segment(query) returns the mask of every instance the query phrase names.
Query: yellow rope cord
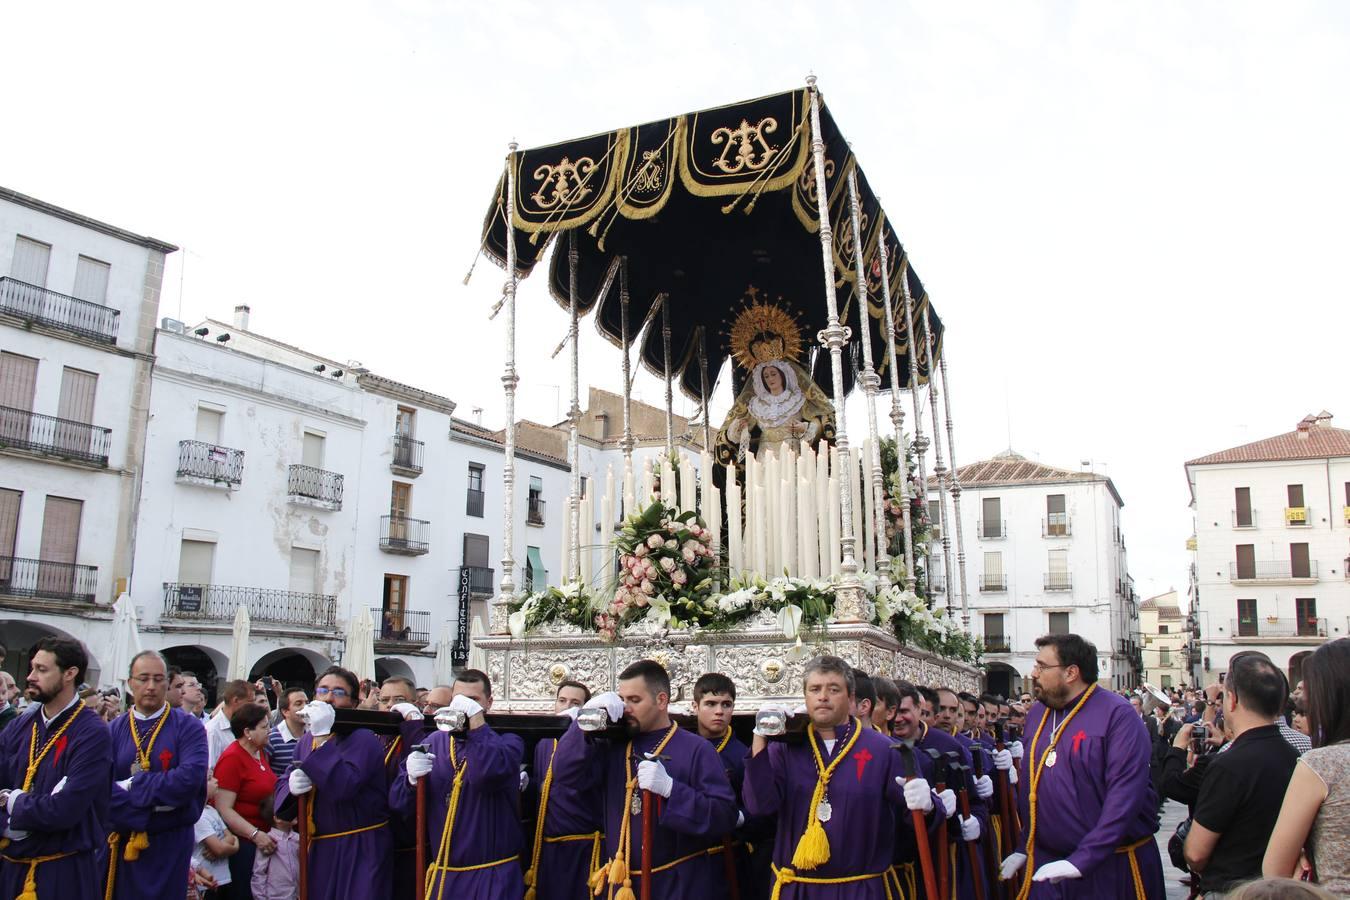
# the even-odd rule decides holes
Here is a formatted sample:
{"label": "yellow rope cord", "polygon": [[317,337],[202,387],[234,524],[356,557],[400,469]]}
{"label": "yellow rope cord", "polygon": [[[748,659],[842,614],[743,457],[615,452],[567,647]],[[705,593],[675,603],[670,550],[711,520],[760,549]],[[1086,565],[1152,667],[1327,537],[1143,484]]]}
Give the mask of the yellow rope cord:
{"label": "yellow rope cord", "polygon": [[401,744],[401,737],[396,736],[387,750],[384,759],[384,764],[387,768],[389,765],[391,760]]}
{"label": "yellow rope cord", "polygon": [[36,857],[13,857],[6,855],[0,856],[4,861],[15,864],[28,866],[21,893],[16,896],[15,900],[39,900],[36,891],[36,867],[41,864],[75,855],[75,851],[59,853]]}
{"label": "yellow rope cord", "polygon": [[553,751],[550,755],[544,778],[542,783],[530,864],[524,878],[526,888],[524,900],[535,900],[539,860],[544,840],[544,828],[553,775],[553,764],[557,749],[558,740],[554,739]]}
{"label": "yellow rope cord", "polygon": [[853,748],[863,730],[859,719],[852,718],[854,729],[848,740],[829,764],[825,765],[816,741],[816,731],[814,723],[808,725],[807,741],[811,749],[818,777],[808,808],[808,819],[804,832],[797,845],[792,860],[792,866],[796,869],[812,870],[828,862],[830,858],[830,849],[828,839],[818,815],[819,806],[827,795],[829,782],[835,770]]}
{"label": "yellow rope cord", "polygon": [[474,871],[482,870],[499,866],[519,860],[519,854],[487,863],[464,866],[453,866],[437,864],[429,868],[435,871],[454,873]]}
{"label": "yellow rope cord", "polygon": [[1127,855],[1129,862],[1137,900],[1147,900],[1141,872],[1135,850],[1153,841],[1153,836],[1145,836],[1134,843],[1116,848],[1115,853]]}
{"label": "yellow rope cord", "polygon": [[109,857],[105,893],[105,900],[112,900],[114,892],[118,851],[118,845],[120,841],[120,835],[116,832],[108,834],[107,841],[109,848]]}
{"label": "yellow rope cord", "polygon": [[861,882],[877,878],[884,878],[886,871],[861,875],[847,876],[841,876],[832,878],[804,876],[798,874],[790,867],[781,868],[771,864],[771,868],[775,877],[775,881],[772,891],[770,900],[779,900],[783,886],[787,884],[796,883],[824,885],[832,885]]}
{"label": "yellow rope cord", "polygon": [[[147,739],[143,747],[136,726],[136,715],[130,709],[126,714],[130,733],[135,748],[136,760],[141,771],[150,772],[152,750],[159,734],[170,717],[170,708],[166,705],[163,713]],[[143,831],[130,832],[124,851],[124,857],[127,862],[137,861],[142,850],[149,848],[148,833]]]}
{"label": "yellow rope cord", "polygon": [[[467,759],[461,764],[457,759],[454,737],[448,740],[451,765],[455,772],[445,821],[435,863],[430,867],[432,871],[444,872],[449,871],[450,848],[452,835],[462,791],[464,773],[467,767]],[[439,887],[435,893],[438,900],[443,896],[445,879],[443,874],[439,880]],[[431,900],[433,880],[429,880],[426,886],[424,900]]]}
{"label": "yellow rope cord", "polygon": [[324,834],[311,834],[310,840],[312,841],[329,839],[343,837],[374,830],[384,827],[388,824],[387,820],[372,824],[336,833]]}
{"label": "yellow rope cord", "polygon": [[724,735],[714,750],[720,755],[728,745],[732,735],[732,731],[730,727],[728,727]]}
{"label": "yellow rope cord", "polygon": [[1053,730],[1045,749],[1037,762],[1036,757],[1036,746],[1051,711],[1047,708],[1038,725],[1030,747],[1033,764],[1030,778],[1028,835],[1026,847],[1027,856],[1024,866],[1024,875],[1022,884],[1016,896],[1016,900],[1027,900],[1031,889],[1034,861],[1034,845],[1036,828],[1037,792],[1040,779],[1045,767],[1046,759],[1069,724],[1081,709],[1098,686],[1095,682],[1087,689],[1064,721]]}
{"label": "yellow rope cord", "polygon": [[80,699],[69,719],[55,732],[47,740],[40,752],[36,752],[38,727],[35,714],[31,734],[27,769],[21,791],[30,792],[38,768],[40,764],[55,744],[78,717],[85,706],[85,701]]}
{"label": "yellow rope cord", "polygon": [[[593,891],[597,897],[607,882],[611,900],[636,900],[632,888],[631,870],[632,842],[632,802],[637,783],[634,755],[634,741],[629,741],[625,765],[626,778],[623,812],[616,854],[609,864],[592,875],[590,882]],[[649,755],[659,756],[679,729],[678,723],[673,723],[669,730]]]}

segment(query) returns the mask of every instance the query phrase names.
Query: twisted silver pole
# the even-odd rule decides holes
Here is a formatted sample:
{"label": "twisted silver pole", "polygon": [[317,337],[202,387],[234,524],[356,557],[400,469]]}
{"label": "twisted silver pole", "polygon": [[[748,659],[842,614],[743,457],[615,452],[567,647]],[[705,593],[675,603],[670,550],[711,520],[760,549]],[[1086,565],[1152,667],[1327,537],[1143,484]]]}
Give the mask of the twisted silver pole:
{"label": "twisted silver pole", "polygon": [[[952,461],[952,466],[949,477],[953,505],[954,525],[957,548],[958,571],[960,582],[960,595],[963,624],[968,632],[970,620],[966,571],[966,560],[962,527],[960,498],[961,490],[957,469],[951,412],[950,392],[947,379],[947,364],[945,351],[939,363],[945,414],[945,419],[948,441],[948,448]],[[952,589],[948,584],[949,598]]]}
{"label": "twisted silver pole", "polygon": [[570,558],[568,562],[568,579],[578,581],[581,577],[580,545],[581,541],[580,502],[579,429],[581,414],[579,400],[579,330],[577,274],[578,254],[575,229],[569,233],[568,258],[569,267],[570,359],[570,375],[571,401],[568,414],[569,429],[568,457],[570,472],[570,482],[568,502],[570,517]]}
{"label": "twisted silver pole", "polygon": [[517,283],[514,219],[515,206],[514,201],[515,181],[513,157],[519,145],[511,141],[506,160],[506,281],[504,289],[505,301],[505,366],[503,376],[505,417],[503,473],[503,548],[501,560],[502,572],[497,600],[493,605],[490,627],[495,634],[507,632],[508,605],[515,592],[514,573],[514,489],[515,467],[515,397],[519,381],[515,366],[516,293]]}
{"label": "twisted silver pole", "polygon": [[[934,465],[934,475],[938,483],[938,524],[943,552],[945,587],[947,594],[949,615],[954,606],[951,599],[953,569],[950,551],[950,540],[946,515],[946,500],[948,472],[944,462],[938,420],[938,392],[934,369],[935,340],[931,332],[929,316],[925,315],[923,319],[925,345],[928,349],[929,369],[928,392],[933,433]],[[931,586],[932,576],[930,572],[929,577]]]}
{"label": "twisted silver pole", "polygon": [[671,363],[671,333],[668,296],[661,305],[662,329],[663,363],[664,367],[666,416],[666,454],[669,459],[673,453],[674,445],[672,368]]}
{"label": "twisted silver pole", "polygon": [[[634,446],[634,439],[631,424],[631,397],[632,377],[630,356],[629,313],[628,259],[626,255],[620,258],[621,341],[623,349],[623,432],[621,442],[621,448],[623,452],[625,478],[632,468],[632,457]],[[623,513],[625,517],[633,514],[633,510],[624,509]]]}
{"label": "twisted silver pole", "polygon": [[[914,408],[914,439],[913,444],[917,467],[918,478],[917,482],[918,494],[925,510],[928,502],[925,454],[929,444],[923,433],[922,422],[922,407],[919,400],[918,389],[918,343],[914,323],[913,300],[909,289],[907,276],[908,268],[907,254],[902,258],[900,278],[901,293],[904,303],[908,342],[908,362],[910,370],[910,382],[909,386]],[[931,565],[931,560],[925,560],[926,574],[932,576],[927,570]]]}
{"label": "twisted silver pole", "polygon": [[905,440],[903,429],[904,414],[900,399],[899,370],[898,366],[893,308],[889,280],[889,255],[884,232],[879,242],[879,258],[881,273],[890,381],[891,405],[890,417],[895,430],[896,449],[898,460],[898,489],[901,493],[898,499],[902,507],[903,537],[903,547],[906,571],[906,590],[913,592],[915,585],[911,513],[908,491]]}

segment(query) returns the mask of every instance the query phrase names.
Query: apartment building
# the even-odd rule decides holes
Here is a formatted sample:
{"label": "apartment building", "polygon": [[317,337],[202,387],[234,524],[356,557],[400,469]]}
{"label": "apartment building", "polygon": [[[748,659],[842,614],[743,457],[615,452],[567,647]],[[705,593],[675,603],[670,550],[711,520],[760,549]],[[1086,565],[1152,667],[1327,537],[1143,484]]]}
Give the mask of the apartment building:
{"label": "apartment building", "polygon": [[1145,599],[1139,606],[1140,614],[1142,653],[1144,665],[1143,680],[1156,687],[1166,689],[1192,683],[1185,662],[1185,648],[1189,637],[1186,617],[1178,605],[1178,592],[1174,590]]}

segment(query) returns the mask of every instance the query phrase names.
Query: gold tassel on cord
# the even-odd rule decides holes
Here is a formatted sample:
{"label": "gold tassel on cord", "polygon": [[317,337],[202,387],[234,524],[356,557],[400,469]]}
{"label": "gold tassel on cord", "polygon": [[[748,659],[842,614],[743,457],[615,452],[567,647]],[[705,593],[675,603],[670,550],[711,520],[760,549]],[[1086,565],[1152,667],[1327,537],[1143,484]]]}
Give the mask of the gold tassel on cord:
{"label": "gold tassel on cord", "polygon": [[607,879],[608,867],[602,866],[592,873],[589,879],[589,884],[593,895],[598,897],[603,891],[607,883]]}
{"label": "gold tassel on cord", "polygon": [[818,782],[812,796],[808,814],[809,821],[805,830],[795,849],[792,861],[792,868],[796,870],[812,870],[828,862],[830,858],[831,852],[827,835],[819,819],[817,811],[824,795],[824,780]]}
{"label": "gold tassel on cord", "polygon": [[16,900],[38,900],[38,896],[36,890],[36,885],[35,874],[37,863],[35,862],[29,864],[28,870],[24,882],[22,892],[16,896]]}
{"label": "gold tassel on cord", "polygon": [[629,870],[623,854],[621,850],[612,861],[608,868],[608,880],[609,884],[621,884],[629,879]]}
{"label": "gold tassel on cord", "polygon": [[524,896],[524,900],[536,900],[537,891],[535,886],[536,876],[536,871],[532,869],[525,875],[525,882],[527,886]]}
{"label": "gold tassel on cord", "polygon": [[625,879],[622,887],[615,893],[615,900],[636,900],[636,896],[633,890],[631,879]]}
{"label": "gold tassel on cord", "polygon": [[131,834],[125,847],[123,857],[125,861],[129,862],[136,861],[139,857],[141,851],[149,847],[148,833],[144,832],[135,832]]}

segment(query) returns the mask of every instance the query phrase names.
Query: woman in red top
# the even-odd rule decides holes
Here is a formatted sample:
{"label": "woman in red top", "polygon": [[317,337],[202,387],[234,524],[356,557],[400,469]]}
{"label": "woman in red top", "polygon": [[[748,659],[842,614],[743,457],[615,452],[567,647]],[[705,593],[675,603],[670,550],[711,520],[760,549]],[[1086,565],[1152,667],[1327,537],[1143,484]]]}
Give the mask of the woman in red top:
{"label": "woman in red top", "polygon": [[225,824],[240,840],[240,850],[229,859],[231,881],[223,893],[225,898],[251,900],[250,883],[256,853],[272,854],[277,849],[259,809],[263,800],[272,796],[277,778],[268,763],[267,751],[270,728],[267,707],[250,703],[242,706],[231,716],[230,725],[236,740],[223,751],[213,771],[219,787],[214,804]]}

